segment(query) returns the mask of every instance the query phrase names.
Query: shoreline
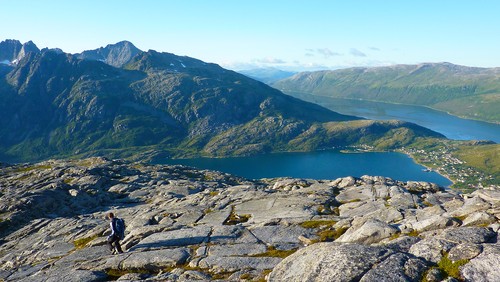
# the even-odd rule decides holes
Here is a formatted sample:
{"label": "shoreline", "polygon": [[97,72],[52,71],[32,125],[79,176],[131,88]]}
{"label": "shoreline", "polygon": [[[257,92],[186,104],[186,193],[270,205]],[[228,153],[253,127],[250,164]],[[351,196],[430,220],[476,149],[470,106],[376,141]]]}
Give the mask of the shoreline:
{"label": "shoreline", "polygon": [[455,189],[451,186],[454,186],[457,182],[457,181],[452,179],[450,175],[446,174],[443,174],[439,169],[440,167],[437,168],[437,169],[424,164],[420,162],[414,157],[410,154],[406,153],[405,152],[396,150],[395,152],[399,152],[404,154],[411,158],[415,163],[424,167],[432,172],[434,172],[442,176],[451,182],[453,183],[446,187],[445,188]]}
{"label": "shoreline", "polygon": [[[440,112],[445,113],[451,116],[467,120],[483,122],[494,125],[500,125],[500,121],[489,121],[472,117],[467,116],[463,116],[457,115],[447,111],[429,106],[425,105],[417,104],[412,104],[393,102],[376,100],[366,99],[355,98],[339,97],[334,97],[325,95],[309,93],[293,91],[288,91],[277,89],[288,95],[287,93],[295,93],[301,95],[307,95],[321,97],[326,98],[339,99],[343,99],[353,101],[362,101],[394,105],[413,106],[422,107]],[[291,96],[295,97],[297,96],[290,95]],[[313,102],[317,104],[319,103]]]}

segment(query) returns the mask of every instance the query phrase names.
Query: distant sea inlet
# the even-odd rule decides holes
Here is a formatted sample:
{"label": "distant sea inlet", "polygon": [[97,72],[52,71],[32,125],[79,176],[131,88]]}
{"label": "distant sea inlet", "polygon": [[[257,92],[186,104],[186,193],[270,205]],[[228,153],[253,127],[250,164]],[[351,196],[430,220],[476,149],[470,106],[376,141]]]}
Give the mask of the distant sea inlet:
{"label": "distant sea inlet", "polygon": [[[450,180],[441,175],[415,163],[411,158],[404,154],[392,152],[344,153],[337,150],[320,151],[299,153],[280,153],[246,157],[220,158],[168,159],[159,162],[165,164],[179,164],[201,168],[221,171],[252,179],[284,177],[320,179],[335,179],[340,177],[351,176],[359,177],[363,175],[383,176],[402,181],[423,181],[432,182],[445,187],[453,184]],[[304,94],[301,98],[308,101],[314,102],[339,113],[380,120],[397,119],[415,123],[440,133],[451,139],[462,140],[491,140],[500,143],[500,125],[460,118],[438,111],[424,107],[323,97]]]}

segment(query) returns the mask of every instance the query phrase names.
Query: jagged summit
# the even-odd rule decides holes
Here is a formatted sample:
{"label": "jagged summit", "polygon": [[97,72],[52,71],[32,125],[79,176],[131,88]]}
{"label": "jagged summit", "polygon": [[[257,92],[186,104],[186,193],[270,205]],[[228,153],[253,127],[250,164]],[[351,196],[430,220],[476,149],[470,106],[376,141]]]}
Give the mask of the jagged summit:
{"label": "jagged summit", "polygon": [[79,54],[75,54],[79,59],[94,60],[102,61],[112,66],[117,67],[121,67],[127,63],[136,55],[142,51],[136,47],[129,41],[121,41],[114,44],[110,44],[105,47],[101,47],[97,49],[93,50],[88,50],[83,52]]}
{"label": "jagged summit", "polygon": [[21,44],[21,41],[9,39],[4,41],[0,42],[0,64],[15,65],[30,52],[36,53],[40,52],[39,48],[31,41]]}
{"label": "jagged summit", "polygon": [[0,42],[0,63],[5,64],[11,64],[17,57],[22,47],[21,41],[9,39],[4,41]]}

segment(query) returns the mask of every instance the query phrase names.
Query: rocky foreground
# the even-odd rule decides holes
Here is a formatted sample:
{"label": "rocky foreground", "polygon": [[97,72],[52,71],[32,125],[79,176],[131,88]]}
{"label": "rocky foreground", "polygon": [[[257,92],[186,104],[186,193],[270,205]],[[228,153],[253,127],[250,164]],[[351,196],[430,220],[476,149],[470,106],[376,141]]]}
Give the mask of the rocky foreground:
{"label": "rocky foreground", "polygon": [[[500,190],[478,190],[470,194],[460,194],[429,183],[415,182],[401,182],[382,177],[343,178],[335,180],[277,179],[247,180],[222,173],[179,166],[158,166],[95,158],[76,161],[49,161],[32,165],[0,166],[0,281],[101,281],[117,279],[121,281],[205,281],[209,280],[304,281],[500,281],[500,246],[499,242]],[[104,244],[109,227],[104,215],[110,210],[126,220],[127,228],[123,254],[112,255]]]}

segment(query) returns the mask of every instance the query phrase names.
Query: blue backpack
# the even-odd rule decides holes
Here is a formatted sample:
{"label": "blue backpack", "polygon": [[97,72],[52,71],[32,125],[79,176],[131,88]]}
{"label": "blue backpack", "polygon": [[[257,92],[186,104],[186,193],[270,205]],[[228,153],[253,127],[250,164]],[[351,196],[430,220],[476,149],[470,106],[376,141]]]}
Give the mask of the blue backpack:
{"label": "blue backpack", "polygon": [[125,238],[125,230],[126,228],[124,220],[120,218],[117,218],[115,221],[116,234],[117,234],[121,241],[122,240]]}

